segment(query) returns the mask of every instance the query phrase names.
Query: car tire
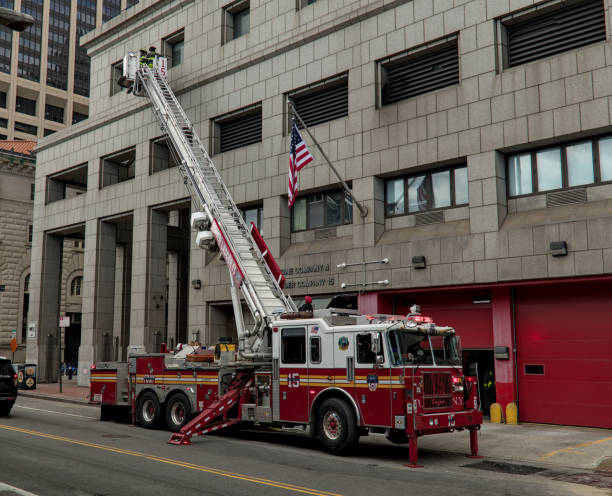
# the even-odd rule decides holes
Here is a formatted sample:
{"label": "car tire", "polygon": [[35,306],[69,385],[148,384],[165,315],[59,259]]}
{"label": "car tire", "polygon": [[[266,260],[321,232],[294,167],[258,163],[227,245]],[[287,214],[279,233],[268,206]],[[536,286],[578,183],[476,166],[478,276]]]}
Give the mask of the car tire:
{"label": "car tire", "polygon": [[324,401],[321,405],[318,411],[318,436],[321,443],[326,450],[333,454],[342,455],[348,453],[355,445],[359,438],[357,430],[355,414],[348,404],[342,400],[333,398]]}
{"label": "car tire", "polygon": [[141,397],[138,403],[138,420],[140,425],[145,428],[152,429],[158,426],[162,416],[161,407],[156,395],[150,391],[144,393]]}
{"label": "car tire", "polygon": [[167,401],[166,408],[166,422],[168,427],[171,432],[178,432],[184,425],[188,423],[191,417],[191,409],[189,401],[183,394],[176,394]]}
{"label": "car tire", "polygon": [[13,405],[12,403],[8,404],[0,404],[0,417],[9,415]]}

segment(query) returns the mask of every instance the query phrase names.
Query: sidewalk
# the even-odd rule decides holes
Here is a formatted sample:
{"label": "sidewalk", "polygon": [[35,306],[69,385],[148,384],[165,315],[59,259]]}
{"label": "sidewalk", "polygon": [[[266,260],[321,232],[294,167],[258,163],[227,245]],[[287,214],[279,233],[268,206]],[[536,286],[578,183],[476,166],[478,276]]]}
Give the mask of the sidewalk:
{"label": "sidewalk", "polygon": [[36,385],[36,389],[32,390],[19,390],[19,396],[53,400],[58,401],[81,404],[89,402],[89,387],[85,386],[79,386],[76,377],[71,380],[63,379],[62,384],[62,393],[59,392],[59,383],[40,383]]}

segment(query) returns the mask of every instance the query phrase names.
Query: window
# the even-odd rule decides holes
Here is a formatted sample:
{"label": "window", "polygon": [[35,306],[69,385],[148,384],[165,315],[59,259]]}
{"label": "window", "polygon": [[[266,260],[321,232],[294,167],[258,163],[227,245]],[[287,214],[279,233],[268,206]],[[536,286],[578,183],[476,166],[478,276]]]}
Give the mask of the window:
{"label": "window", "polygon": [[334,192],[319,193],[298,197],[291,210],[292,214],[292,231],[295,232],[310,229],[348,224],[352,223],[352,213],[353,209],[352,200],[342,191],[332,191]]}
{"label": "window", "polygon": [[246,224],[250,229],[250,223],[253,222],[260,233],[263,234],[262,223],[263,225],[263,206],[253,206],[255,207],[243,208],[242,213]]}
{"label": "window", "polygon": [[163,54],[168,58],[168,66],[169,68],[180,65],[183,61],[184,47],[184,31],[182,28],[179,32],[172,35],[163,40]]}
{"label": "window", "polygon": [[312,4],[316,2],[318,0],[297,0],[297,8],[298,10]]}
{"label": "window", "polygon": [[306,328],[290,328],[281,330],[281,361],[285,364],[306,364]]}
{"label": "window", "polygon": [[38,132],[37,130],[37,126],[35,126],[20,122],[16,121],[14,127],[15,131],[22,132],[28,134],[34,135],[36,136]]}
{"label": "window", "polygon": [[111,81],[110,96],[116,95],[121,92],[125,89],[123,86],[119,85],[119,79],[123,73],[123,63],[124,62],[120,61],[115,63],[111,66]]}
{"label": "window", "polygon": [[467,204],[469,200],[468,193],[467,166],[461,166],[448,169],[429,172],[399,178],[387,179],[385,186],[385,215],[388,217],[437,209],[453,207]]}
{"label": "window", "polygon": [[416,48],[398,55],[379,61],[379,73],[382,105],[387,105],[395,102],[459,83],[459,69],[457,36],[455,36]]}
{"label": "window", "polygon": [[75,124],[82,121],[86,119],[88,119],[88,115],[74,111],[73,110],[72,123],[73,124]]}
{"label": "window", "polygon": [[[371,348],[371,334],[359,334],[356,336],[357,344],[357,363],[376,364],[376,354]],[[379,340],[382,344],[382,339],[379,332]],[[380,353],[382,356],[382,348]]]}
{"label": "window", "polygon": [[83,277],[81,276],[77,276],[72,279],[72,280],[70,288],[70,295],[73,296],[81,296],[82,288]]}
{"label": "window", "polygon": [[507,157],[507,173],[508,195],[512,197],[579,187],[604,182],[612,181],[612,135],[569,143],[559,146],[549,147],[529,152],[513,154]]}
{"label": "window", "polygon": [[213,122],[213,150],[217,153],[221,153],[262,141],[262,114],[261,105],[257,104],[256,106],[245,108],[217,118]]}
{"label": "window", "polygon": [[224,26],[222,32],[222,44],[226,43],[230,41],[246,34],[250,31],[250,4],[249,0],[240,0],[230,4],[223,9]]}
{"label": "window", "polygon": [[[308,127],[315,126],[322,123],[348,116],[348,74],[342,74],[342,75],[299,89],[287,94],[297,112]],[[297,126],[301,128],[299,121]]]}
{"label": "window", "polygon": [[16,104],[15,108],[17,112],[23,113],[28,115],[35,116],[36,114],[36,100],[34,100],[19,96],[16,96]]}
{"label": "window", "polygon": [[503,18],[500,23],[502,44],[502,55],[505,67],[511,67],[601,41],[606,40],[605,17],[604,7],[602,0],[589,0],[578,2],[555,2],[555,7],[542,12],[543,7],[539,5],[538,10],[532,9]]}
{"label": "window", "polygon": [[151,141],[151,158],[150,173],[154,173],[171,168],[176,167],[179,163],[177,155],[171,142],[168,137],[163,137]]}
{"label": "window", "polygon": [[[3,91],[0,91],[0,108],[7,108],[7,93]],[[1,31],[0,33],[0,42],[2,38],[1,35]]]}
{"label": "window", "polygon": [[4,118],[0,118],[0,127],[4,128],[8,128],[8,119]]}
{"label": "window", "polygon": [[44,128],[43,135],[45,137],[49,136],[55,133],[57,131],[55,130]]}
{"label": "window", "polygon": [[19,34],[18,67],[18,76],[32,81],[39,82],[40,78],[41,54],[42,35],[43,3],[39,0],[22,0],[21,5],[21,12],[31,15],[36,21],[33,25]]}
{"label": "window", "polygon": [[137,4],[138,4],[139,0],[127,0],[126,7],[127,8],[129,8]]}
{"label": "window", "polygon": [[46,204],[64,199],[74,197],[87,191],[88,168],[88,164],[84,163],[58,173],[48,176],[46,184]]}
{"label": "window", "polygon": [[68,84],[68,72],[70,40],[70,10],[71,0],[50,0],[49,17],[48,49],[47,58],[47,85],[63,90],[67,90]]}
{"label": "window", "polygon": [[[10,73],[11,69],[11,57],[13,33],[8,27],[0,26],[0,72]],[[3,0],[0,4],[0,6],[5,7],[10,9],[14,9],[14,0]],[[6,108],[6,102],[3,107]]]}
{"label": "window", "polygon": [[30,200],[33,201],[34,201],[35,197],[35,184],[33,183],[31,183],[30,194]]}
{"label": "window", "polygon": [[103,0],[102,9],[102,22],[106,22],[120,14],[121,10],[121,0]]}
{"label": "window", "polygon": [[90,73],[90,59],[87,55],[87,50],[80,46],[80,37],[95,28],[96,24],[96,0],[77,0],[76,33],[76,44],[74,74],[74,92],[79,95],[89,97]]}
{"label": "window", "polygon": [[28,225],[28,243],[32,243],[33,235],[33,225],[29,224],[31,225]]}
{"label": "window", "polygon": [[64,108],[52,105],[47,103],[45,106],[45,119],[50,120],[55,122],[64,123]]}
{"label": "window", "polygon": [[135,150],[135,146],[126,150],[102,158],[101,176],[101,187],[105,187],[110,185],[115,184],[131,179],[135,178],[135,161],[136,157]]}
{"label": "window", "polygon": [[321,363],[321,340],[319,336],[315,336],[310,338],[310,363],[317,364]]}

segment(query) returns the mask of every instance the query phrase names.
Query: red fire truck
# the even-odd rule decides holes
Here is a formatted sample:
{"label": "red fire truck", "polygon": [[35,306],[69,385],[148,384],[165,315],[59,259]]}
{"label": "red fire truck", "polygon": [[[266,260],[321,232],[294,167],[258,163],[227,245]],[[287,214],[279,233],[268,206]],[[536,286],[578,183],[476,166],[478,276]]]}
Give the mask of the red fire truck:
{"label": "red fire truck", "polygon": [[[302,426],[331,452],[344,454],[368,431],[384,431],[391,442],[409,442],[410,463],[417,464],[417,438],[424,435],[470,429],[471,456],[477,456],[477,432],[482,421],[474,378],[463,376],[459,343],[452,328],[437,326],[415,308],[410,316],[365,316],[350,310],[331,309],[300,313],[292,300],[283,291],[284,278],[255,225],[248,226],[166,80],[164,59],[156,59],[152,68],[139,65],[135,53],[125,56],[122,84],[131,86],[133,95],[149,97],[155,115],[171,141],[183,180],[190,192],[195,208],[191,221],[198,247],[217,252],[227,264],[238,340],[236,353],[226,352],[215,362],[199,362],[187,354],[131,354],[126,362],[102,362],[91,366],[91,400],[100,404],[103,419],[121,409],[128,410],[143,427],[155,427],[164,418],[173,435],[168,442],[175,444],[189,444],[192,437],[239,423],[246,425]],[[254,325],[247,328],[242,315],[243,301],[251,313]]]}

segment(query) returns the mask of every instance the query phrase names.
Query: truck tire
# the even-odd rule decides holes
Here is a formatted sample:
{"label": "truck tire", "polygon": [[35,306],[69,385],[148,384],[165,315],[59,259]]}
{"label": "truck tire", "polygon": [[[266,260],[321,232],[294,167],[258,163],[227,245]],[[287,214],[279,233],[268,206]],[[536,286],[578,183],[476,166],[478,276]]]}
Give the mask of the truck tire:
{"label": "truck tire", "polygon": [[169,399],[166,406],[166,420],[168,428],[172,432],[177,432],[190,420],[191,412],[190,404],[187,398],[182,394],[176,394]]}
{"label": "truck tire", "polygon": [[115,418],[115,410],[114,405],[101,405],[100,408],[100,421],[107,421],[114,420]]}
{"label": "truck tire", "polygon": [[325,449],[333,454],[341,455],[346,453],[354,447],[359,438],[356,426],[356,420],[354,412],[346,402],[335,398],[331,398],[323,402],[318,411],[318,415],[317,419],[319,439]]}
{"label": "truck tire", "polygon": [[156,395],[150,391],[144,393],[139,400],[137,414],[138,412],[138,421],[142,427],[150,429],[157,427],[162,416],[161,407]]}
{"label": "truck tire", "polygon": [[12,403],[8,404],[0,404],[0,417],[9,415],[13,405]]}

